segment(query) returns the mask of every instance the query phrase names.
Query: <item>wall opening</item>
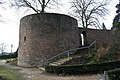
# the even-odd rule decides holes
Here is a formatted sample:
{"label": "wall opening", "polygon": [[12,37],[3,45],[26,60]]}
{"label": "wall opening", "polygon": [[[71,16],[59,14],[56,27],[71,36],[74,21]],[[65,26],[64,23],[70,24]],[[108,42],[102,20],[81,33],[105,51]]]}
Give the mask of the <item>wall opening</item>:
{"label": "wall opening", "polygon": [[26,41],[26,36],[24,36],[24,41]]}
{"label": "wall opening", "polygon": [[86,31],[84,31],[81,33],[82,45],[83,46],[87,45],[86,44],[86,40],[85,42],[86,38],[85,40],[86,36]]}
{"label": "wall opening", "polygon": [[82,44],[83,47],[84,45],[84,38],[83,34],[81,34]]}

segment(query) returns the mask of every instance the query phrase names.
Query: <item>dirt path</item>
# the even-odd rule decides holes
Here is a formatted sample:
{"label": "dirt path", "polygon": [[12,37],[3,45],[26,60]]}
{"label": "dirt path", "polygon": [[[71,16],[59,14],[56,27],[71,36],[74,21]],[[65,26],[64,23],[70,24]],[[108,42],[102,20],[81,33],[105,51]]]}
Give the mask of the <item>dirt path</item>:
{"label": "dirt path", "polygon": [[17,66],[6,64],[5,65],[4,60],[0,60],[0,66],[3,66],[16,72],[20,75],[22,75],[25,80],[99,80],[97,78],[97,74],[95,75],[84,75],[70,76],[60,76],[46,73],[43,71],[36,68],[22,68]]}

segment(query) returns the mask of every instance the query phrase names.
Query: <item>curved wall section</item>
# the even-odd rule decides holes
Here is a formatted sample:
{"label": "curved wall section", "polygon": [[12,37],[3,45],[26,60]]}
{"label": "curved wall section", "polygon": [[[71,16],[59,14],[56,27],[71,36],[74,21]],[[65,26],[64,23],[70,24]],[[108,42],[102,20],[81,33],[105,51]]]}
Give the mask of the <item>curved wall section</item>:
{"label": "curved wall section", "polygon": [[60,14],[46,13],[44,14],[34,14],[26,16],[25,17],[21,19],[20,24],[19,44],[18,59],[18,64],[19,66],[30,67],[34,67],[42,65],[43,61],[47,59],[60,53],[70,49],[79,47],[80,45],[80,38],[78,29],[77,20],[69,16]]}

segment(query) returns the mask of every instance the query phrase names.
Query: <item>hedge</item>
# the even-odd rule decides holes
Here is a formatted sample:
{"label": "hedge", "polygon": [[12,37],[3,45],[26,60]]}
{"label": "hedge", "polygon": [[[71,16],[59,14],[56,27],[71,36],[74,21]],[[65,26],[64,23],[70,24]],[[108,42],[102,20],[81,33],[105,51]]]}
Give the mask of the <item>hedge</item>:
{"label": "hedge", "polygon": [[13,58],[17,58],[18,56],[18,48],[17,51],[11,54],[7,55],[2,55],[1,54],[0,59],[6,59]]}
{"label": "hedge", "polygon": [[117,68],[120,68],[120,60],[116,60],[118,61],[112,61],[100,63],[86,64],[81,65],[83,64],[80,65],[62,65],[58,66],[46,65],[45,68],[46,72],[50,73],[63,74],[77,74],[92,73],[99,73],[109,70]]}
{"label": "hedge", "polygon": [[107,71],[107,75],[108,75],[110,80],[120,80],[120,68],[118,68],[111,70]]}
{"label": "hedge", "polygon": [[4,55],[0,56],[0,59],[7,59],[12,58],[16,58],[18,57],[14,54],[10,54],[12,55]]}

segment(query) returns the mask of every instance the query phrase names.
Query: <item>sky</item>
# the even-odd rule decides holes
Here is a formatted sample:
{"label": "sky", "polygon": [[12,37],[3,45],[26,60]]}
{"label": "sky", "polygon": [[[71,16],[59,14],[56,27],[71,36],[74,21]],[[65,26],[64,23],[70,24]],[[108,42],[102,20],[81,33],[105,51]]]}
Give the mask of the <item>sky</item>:
{"label": "sky", "polygon": [[[19,27],[20,19],[27,14],[31,13],[29,12],[28,12],[24,14],[23,12],[17,11],[12,8],[9,7],[10,4],[4,4],[4,7],[0,7],[0,16],[1,14],[3,18],[0,18],[5,21],[3,23],[1,20],[0,25],[0,43],[5,43],[7,46],[6,51],[9,52],[11,51],[11,43],[13,46],[13,52],[17,50],[19,43]],[[112,27],[113,18],[115,17],[116,13],[116,9],[115,7],[117,3],[118,5],[119,1],[120,0],[112,0],[109,6],[108,7],[110,10],[109,15],[106,16],[105,19],[101,20],[101,22],[105,22],[104,23],[108,30],[109,29]],[[69,5],[67,4],[67,0],[63,1],[65,2],[58,12],[55,10],[54,12],[65,14],[67,14],[69,9],[68,10]],[[6,0],[8,1],[10,0]]]}

